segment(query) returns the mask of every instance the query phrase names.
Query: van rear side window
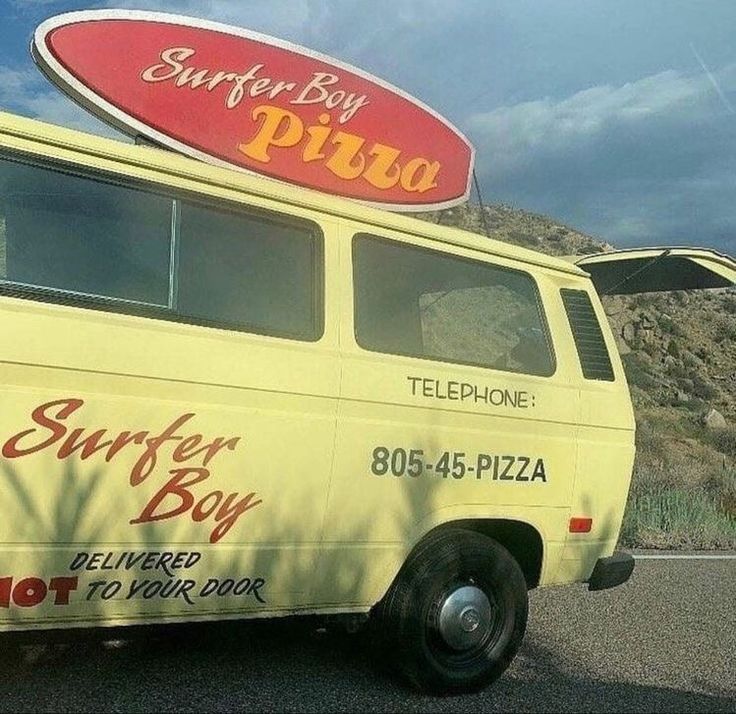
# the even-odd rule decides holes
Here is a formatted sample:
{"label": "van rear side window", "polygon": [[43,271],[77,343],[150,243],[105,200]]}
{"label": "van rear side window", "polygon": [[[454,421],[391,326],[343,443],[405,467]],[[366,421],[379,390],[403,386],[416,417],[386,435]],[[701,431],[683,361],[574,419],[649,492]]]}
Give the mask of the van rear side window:
{"label": "van rear side window", "polygon": [[523,272],[366,235],[357,235],[353,244],[356,339],[361,346],[369,350],[493,368],[508,371],[547,376],[554,372],[554,362],[536,285],[531,277]]}
{"label": "van rear side window", "polygon": [[316,340],[322,335],[322,238],[316,225],[264,214],[213,208],[131,187],[30,164],[0,159],[0,287],[3,292],[29,298],[304,340]]}

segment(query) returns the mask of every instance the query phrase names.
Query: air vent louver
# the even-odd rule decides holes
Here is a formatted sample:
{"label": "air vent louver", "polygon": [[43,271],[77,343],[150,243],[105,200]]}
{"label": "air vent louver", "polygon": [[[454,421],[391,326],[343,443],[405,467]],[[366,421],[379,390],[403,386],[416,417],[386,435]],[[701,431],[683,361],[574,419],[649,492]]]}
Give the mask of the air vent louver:
{"label": "air vent louver", "polygon": [[573,335],[584,377],[593,380],[614,381],[614,376],[612,366],[601,329],[588,294],[581,290],[562,289],[561,294]]}

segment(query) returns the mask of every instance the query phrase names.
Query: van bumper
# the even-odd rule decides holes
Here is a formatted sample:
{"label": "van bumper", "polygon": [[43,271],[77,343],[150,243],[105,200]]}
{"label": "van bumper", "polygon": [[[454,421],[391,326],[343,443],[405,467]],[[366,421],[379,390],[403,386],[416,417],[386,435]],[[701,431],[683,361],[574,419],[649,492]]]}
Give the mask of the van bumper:
{"label": "van bumper", "polygon": [[611,556],[598,559],[588,583],[588,587],[589,591],[596,591],[611,588],[619,585],[627,581],[633,572],[634,566],[634,559],[631,555],[620,552],[616,552]]}

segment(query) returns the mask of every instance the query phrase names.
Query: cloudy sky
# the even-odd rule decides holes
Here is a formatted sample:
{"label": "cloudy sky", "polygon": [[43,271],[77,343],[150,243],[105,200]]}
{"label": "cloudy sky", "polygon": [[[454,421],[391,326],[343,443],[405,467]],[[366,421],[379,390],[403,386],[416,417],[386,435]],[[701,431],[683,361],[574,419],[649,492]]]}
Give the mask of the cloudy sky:
{"label": "cloudy sky", "polygon": [[46,17],[66,11],[110,6],[176,12],[233,24],[295,42],[367,70],[414,95],[455,123],[476,146],[478,175],[486,202],[502,202],[551,216],[617,245],[705,244],[736,255],[736,2],[729,0],[127,0],[72,2],[68,0],[0,0],[0,108],[104,134],[112,132],[65,99],[35,69],[27,49],[34,29]]}

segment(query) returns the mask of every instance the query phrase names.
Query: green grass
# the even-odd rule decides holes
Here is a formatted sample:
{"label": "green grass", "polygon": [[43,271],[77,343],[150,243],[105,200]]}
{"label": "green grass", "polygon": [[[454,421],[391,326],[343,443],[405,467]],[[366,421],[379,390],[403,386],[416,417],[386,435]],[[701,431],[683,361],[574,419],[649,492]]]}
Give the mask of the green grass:
{"label": "green grass", "polygon": [[681,549],[736,549],[736,426],[715,430],[705,429],[694,416],[689,418],[679,410],[654,409],[638,414],[636,441],[637,452],[631,488],[620,536],[620,544],[627,547]]}
{"label": "green grass", "polygon": [[701,493],[652,484],[648,489],[633,487],[629,498],[620,537],[621,545],[628,547],[653,548],[736,549],[736,518],[725,509],[717,496],[705,492]]}

